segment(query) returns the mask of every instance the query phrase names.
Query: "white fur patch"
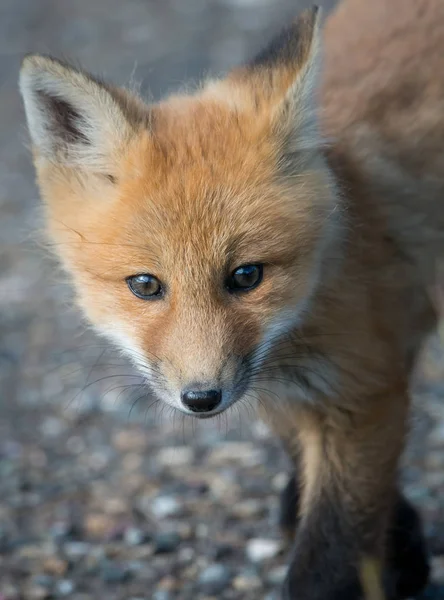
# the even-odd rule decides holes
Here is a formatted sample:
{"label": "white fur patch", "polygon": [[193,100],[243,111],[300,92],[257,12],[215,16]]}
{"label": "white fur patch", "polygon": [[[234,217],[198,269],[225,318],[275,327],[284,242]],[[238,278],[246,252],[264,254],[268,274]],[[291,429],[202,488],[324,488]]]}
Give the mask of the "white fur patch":
{"label": "white fur patch", "polygon": [[[125,143],[131,133],[131,128],[120,107],[107,89],[87,76],[52,59],[39,56],[30,56],[25,59],[21,70],[19,83],[32,142],[41,155],[51,160],[62,160],[66,164],[86,167],[100,171],[109,170],[109,161],[118,145]],[[57,111],[56,105],[51,105],[51,98],[55,103],[63,101],[67,116],[78,133],[89,143],[76,143]]]}

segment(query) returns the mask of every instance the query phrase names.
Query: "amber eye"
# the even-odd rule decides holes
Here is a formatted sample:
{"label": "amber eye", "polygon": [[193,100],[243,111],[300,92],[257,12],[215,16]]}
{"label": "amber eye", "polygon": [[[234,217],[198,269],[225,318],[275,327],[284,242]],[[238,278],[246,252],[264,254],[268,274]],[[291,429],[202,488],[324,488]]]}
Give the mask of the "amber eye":
{"label": "amber eye", "polygon": [[158,299],[163,296],[164,291],[161,282],[155,277],[149,274],[140,274],[138,275],[131,276],[126,279],[129,288],[134,295],[142,299],[147,300]]}
{"label": "amber eye", "polygon": [[247,291],[254,289],[261,283],[263,276],[263,265],[257,264],[251,265],[243,265],[234,270],[227,281],[227,287],[230,292]]}

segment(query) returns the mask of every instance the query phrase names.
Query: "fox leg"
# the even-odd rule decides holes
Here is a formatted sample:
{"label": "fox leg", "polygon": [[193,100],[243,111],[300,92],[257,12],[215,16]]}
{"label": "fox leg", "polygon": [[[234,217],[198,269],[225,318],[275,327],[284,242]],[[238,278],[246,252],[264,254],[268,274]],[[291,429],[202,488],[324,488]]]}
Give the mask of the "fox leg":
{"label": "fox leg", "polygon": [[285,540],[288,544],[292,544],[294,541],[299,520],[300,487],[300,481],[297,469],[291,473],[287,483],[281,492],[280,496],[279,511],[279,525],[282,534]]}
{"label": "fox leg", "polygon": [[[420,528],[414,513],[404,501],[400,502],[396,489],[396,474],[399,456],[403,447],[408,406],[408,395],[396,391],[382,397],[370,397],[355,410],[340,418],[298,408],[297,430],[300,482],[299,510],[295,519],[298,523],[298,531],[293,548],[288,576],[284,586],[284,598],[302,600],[361,600],[363,592],[359,575],[360,560],[368,557],[377,559],[385,568],[384,580],[389,600],[404,597],[408,585],[417,590],[426,581],[428,568],[421,537],[411,553],[392,553],[390,543],[387,549],[387,536],[396,529],[400,519],[409,519],[417,534]],[[416,556],[421,557],[417,581],[395,575],[391,566],[398,568],[410,564]],[[407,539],[398,531],[399,545]],[[283,427],[288,432],[288,414]],[[291,487],[284,492],[290,499]]]}
{"label": "fox leg", "polygon": [[[390,519],[387,540],[387,558],[384,579],[389,599],[393,598],[397,600],[414,597],[422,591],[427,583],[430,569],[428,555],[420,517],[416,509],[399,493]],[[279,526],[286,541],[292,544],[295,540],[299,519],[300,485],[298,473],[293,470],[285,488],[281,491],[280,504]]]}
{"label": "fox leg", "polygon": [[428,555],[420,517],[414,507],[399,493],[389,526],[388,535],[387,565],[385,570],[384,579],[389,599],[393,598],[397,600],[415,597],[424,589],[428,581],[430,570]]}

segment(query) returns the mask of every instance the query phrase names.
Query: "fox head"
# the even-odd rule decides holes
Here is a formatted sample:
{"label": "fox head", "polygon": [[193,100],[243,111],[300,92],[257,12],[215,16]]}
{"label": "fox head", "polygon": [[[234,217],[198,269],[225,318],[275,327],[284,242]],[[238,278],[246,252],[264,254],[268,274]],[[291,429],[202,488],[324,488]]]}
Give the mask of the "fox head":
{"label": "fox head", "polygon": [[114,87],[52,58],[32,54],[24,59],[20,81],[40,191],[46,208],[47,227],[64,267],[72,276],[81,306],[95,327],[129,353],[158,397],[186,413],[204,417],[220,413],[242,397],[279,340],[299,322],[316,287],[335,196],[318,131],[315,98],[319,42],[319,16],[316,9],[303,14],[250,63],[235,69],[223,79],[206,81],[193,95],[175,95],[151,106],[125,90]]}

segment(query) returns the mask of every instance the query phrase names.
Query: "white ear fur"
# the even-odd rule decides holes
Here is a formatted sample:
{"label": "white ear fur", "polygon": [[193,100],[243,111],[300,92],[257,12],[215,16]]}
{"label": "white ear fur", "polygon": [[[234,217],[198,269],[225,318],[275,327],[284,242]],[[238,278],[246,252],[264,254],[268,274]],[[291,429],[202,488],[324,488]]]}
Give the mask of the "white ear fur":
{"label": "white ear fur", "polygon": [[20,89],[24,104],[28,126],[32,142],[39,156],[71,166],[77,166],[105,172],[109,170],[115,151],[128,141],[134,130],[124,112],[123,108],[107,87],[90,76],[51,58],[37,55],[30,55],[24,59],[20,74]]}

